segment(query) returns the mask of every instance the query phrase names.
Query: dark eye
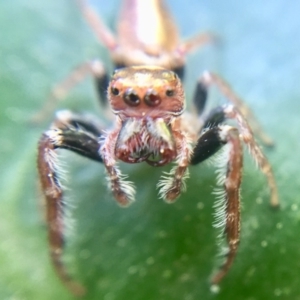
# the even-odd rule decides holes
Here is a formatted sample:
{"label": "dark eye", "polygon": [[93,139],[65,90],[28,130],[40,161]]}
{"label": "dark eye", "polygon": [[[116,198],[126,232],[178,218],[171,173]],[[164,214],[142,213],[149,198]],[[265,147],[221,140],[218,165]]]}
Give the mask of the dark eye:
{"label": "dark eye", "polygon": [[114,87],[111,88],[111,93],[116,96],[119,95],[119,89],[118,89]]}
{"label": "dark eye", "polygon": [[135,106],[139,105],[140,101],[140,100],[136,92],[132,89],[128,89],[124,94],[124,99],[125,103],[126,103],[131,106]]}
{"label": "dark eye", "polygon": [[154,92],[150,92],[149,94],[148,92],[144,99],[145,103],[149,106],[153,107],[159,105],[161,103],[161,99],[158,94]]}
{"label": "dark eye", "polygon": [[166,96],[170,97],[174,96],[175,93],[174,90],[171,89],[167,89],[166,92]]}

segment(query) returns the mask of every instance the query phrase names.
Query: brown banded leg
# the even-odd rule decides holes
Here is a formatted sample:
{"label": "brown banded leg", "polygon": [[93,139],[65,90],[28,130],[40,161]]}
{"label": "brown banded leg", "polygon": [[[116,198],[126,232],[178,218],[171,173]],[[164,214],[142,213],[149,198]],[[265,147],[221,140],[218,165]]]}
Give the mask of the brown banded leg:
{"label": "brown banded leg", "polygon": [[182,42],[181,43],[178,47],[177,50],[183,55],[185,55],[192,51],[196,49],[204,46],[208,44],[211,44],[216,43],[219,39],[216,35],[210,32],[203,32],[205,33],[200,33]]}
{"label": "brown banded leg", "polygon": [[273,142],[271,138],[264,132],[259,123],[256,119],[251,110],[239,96],[233,91],[228,83],[218,75],[214,73],[209,72],[205,72],[201,78],[200,77],[199,83],[203,87],[208,87],[212,85],[215,85],[221,93],[223,95],[241,112],[245,119],[247,119],[253,131],[266,146],[273,146]]}
{"label": "brown banded leg", "polygon": [[251,129],[249,125],[244,117],[239,111],[239,110],[232,105],[226,105],[215,108],[204,120],[204,128],[208,127],[215,126],[223,122],[227,119],[232,119],[236,121],[239,127],[239,130],[241,137],[246,145],[248,146],[250,153],[261,170],[264,175],[266,176],[268,183],[271,195],[270,196],[270,204],[274,207],[278,207],[279,203],[277,187],[276,182],[271,166],[269,162],[263,153],[261,149],[255,140]]}
{"label": "brown banded leg", "polygon": [[38,113],[34,115],[31,121],[34,122],[41,123],[50,116],[53,112],[59,101],[65,98],[72,88],[73,88],[85,79],[89,75],[93,75],[95,82],[99,99],[102,105],[106,105],[107,101],[106,92],[108,85],[109,80],[106,72],[102,63],[98,60],[86,62],[80,65],[76,68],[62,81],[54,87],[44,105]]}
{"label": "brown banded leg", "polygon": [[115,158],[115,152],[117,140],[121,129],[121,123],[118,123],[116,129],[107,135],[103,138],[100,151],[102,156],[104,165],[106,169],[108,177],[107,176],[108,183],[113,194],[119,205],[125,207],[131,204],[134,200],[135,193],[135,189],[133,183],[124,179],[127,178],[123,175],[122,175],[120,170],[117,165]]}
{"label": "brown banded leg", "polygon": [[191,164],[195,165],[203,161],[213,155],[222,147],[226,144],[228,145],[228,156],[225,162],[221,162],[228,168],[225,171],[225,175],[221,172],[218,182],[222,187],[222,190],[219,194],[220,197],[216,205],[217,209],[216,215],[217,219],[216,227],[221,227],[223,233],[225,234],[228,247],[228,250],[225,254],[225,261],[218,272],[212,279],[212,283],[215,284],[219,283],[229,270],[235,258],[239,243],[240,227],[240,189],[242,177],[243,155],[243,150],[238,131],[237,129],[226,125],[212,128],[203,133],[200,137],[194,149],[193,155],[191,159]]}
{"label": "brown banded leg", "polygon": [[[84,121],[79,129],[72,126],[71,124],[69,129],[65,124],[60,128],[51,129],[44,133],[40,140],[38,150],[38,169],[40,182],[44,196],[46,200],[46,211],[48,227],[48,234],[51,260],[57,273],[63,282],[72,293],[79,295],[84,294],[84,288],[71,277],[68,273],[62,259],[64,244],[64,222],[63,218],[64,214],[64,194],[60,179],[63,171],[59,166],[59,162],[57,156],[56,149],[67,149],[98,162],[102,162],[102,158],[99,153],[99,135],[95,135],[95,133],[86,131],[89,125],[84,126]],[[94,127],[94,131],[98,130]]]}
{"label": "brown banded leg", "polygon": [[236,121],[239,126],[239,131],[242,139],[249,149],[250,153],[259,167],[261,171],[267,178],[268,184],[270,191],[270,204],[274,207],[278,207],[280,203],[279,202],[277,187],[275,178],[273,173],[272,168],[269,162],[259,146],[255,140],[251,129],[243,115],[239,111],[239,110],[232,105],[225,105],[223,108],[224,114],[226,119],[232,119]]}
{"label": "brown banded leg", "polygon": [[100,42],[104,44],[104,45],[108,50],[112,52],[117,46],[117,42],[113,34],[103,22],[96,12],[88,5],[86,0],[77,0],[77,2],[82,14]]}

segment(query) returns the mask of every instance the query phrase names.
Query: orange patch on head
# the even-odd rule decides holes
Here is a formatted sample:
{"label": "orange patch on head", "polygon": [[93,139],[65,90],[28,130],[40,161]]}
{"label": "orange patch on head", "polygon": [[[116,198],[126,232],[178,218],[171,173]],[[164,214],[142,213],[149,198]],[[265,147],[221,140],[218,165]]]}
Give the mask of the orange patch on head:
{"label": "orange patch on head", "polygon": [[109,98],[112,108],[116,113],[126,117],[142,117],[146,115],[153,117],[162,117],[165,115],[174,114],[178,115],[183,111],[185,104],[185,99],[181,81],[175,73],[166,69],[154,66],[140,66],[138,67],[132,67],[116,70],[109,85],[108,92]]}

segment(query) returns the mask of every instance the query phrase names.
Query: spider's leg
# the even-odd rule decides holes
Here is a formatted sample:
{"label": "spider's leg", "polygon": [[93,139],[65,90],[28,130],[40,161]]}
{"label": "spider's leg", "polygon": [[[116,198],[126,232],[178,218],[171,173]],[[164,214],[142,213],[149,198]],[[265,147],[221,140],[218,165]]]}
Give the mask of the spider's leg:
{"label": "spider's leg", "polygon": [[273,142],[271,138],[264,132],[259,123],[256,119],[251,110],[239,96],[235,94],[235,93],[227,82],[215,73],[205,72],[197,84],[202,84],[203,88],[207,88],[212,85],[215,85],[218,89],[233,105],[237,107],[242,114],[248,121],[253,131],[266,146],[273,146]]}
{"label": "spider's leg", "polygon": [[[193,101],[194,105],[197,115],[202,116],[203,112],[204,112],[208,96],[208,90],[206,85],[200,80],[197,83],[193,98]],[[202,128],[211,128],[220,124],[225,120],[225,117],[224,112],[222,107],[217,107],[213,109],[212,109],[208,115],[201,118],[201,122]]]}
{"label": "spider's leg", "polygon": [[239,130],[241,137],[246,145],[248,146],[250,153],[267,179],[270,190],[271,195],[270,202],[273,207],[278,207],[279,203],[277,187],[273,172],[270,164],[259,146],[255,140],[251,129],[244,116],[240,113],[238,109],[232,105],[225,105],[216,108],[208,115],[204,121],[204,128],[213,125],[217,125],[226,120],[227,119],[232,119],[236,121],[239,126]]}
{"label": "spider's leg", "polygon": [[203,124],[203,128],[209,128],[214,127],[224,122],[226,118],[225,115],[223,108],[223,107],[218,106],[210,111],[210,113],[206,116],[205,116]]}
{"label": "spider's leg", "polygon": [[98,96],[99,96],[99,100],[104,107],[107,103],[106,91],[108,86],[109,81],[108,76],[106,72],[102,63],[98,60],[94,60],[87,62],[83,63],[76,68],[63,80],[54,87],[51,92],[49,97],[46,100],[43,107],[41,109],[37,114],[33,116],[32,121],[39,123],[48,118],[48,116],[52,114],[59,101],[65,98],[72,88],[73,88],[85,79],[89,75],[93,75],[94,78]]}
{"label": "spider's leg", "polygon": [[180,44],[177,49],[182,55],[185,55],[190,52],[196,49],[204,46],[208,44],[216,43],[217,42],[219,38],[213,33],[209,32],[202,32],[180,43]]}
{"label": "spider's leg", "polygon": [[113,194],[119,205],[124,207],[130,205],[134,201],[135,189],[133,183],[124,179],[127,177],[123,175],[118,167],[115,156],[115,151],[117,142],[122,126],[122,122],[118,119],[115,129],[102,137],[100,152],[103,159],[103,162],[107,172],[108,177],[107,178],[110,188]]}
{"label": "spider's leg", "polygon": [[52,124],[51,127],[63,129],[63,128],[67,128],[80,129],[92,134],[93,134],[98,137],[98,139],[102,136],[103,132],[103,128],[105,128],[105,124],[98,119],[97,117],[92,114],[88,113],[75,113],[69,110],[60,110],[55,113],[55,120]]}
{"label": "spider's leg", "polygon": [[99,41],[104,44],[104,45],[108,50],[112,52],[117,46],[117,42],[115,37],[108,27],[107,28],[101,19],[93,9],[88,5],[86,0],[77,0],[80,9],[82,14],[89,25],[93,31]]}
{"label": "spider's leg", "polygon": [[251,129],[249,125],[244,117],[237,108],[232,105],[224,105],[223,108],[224,114],[226,119],[232,119],[236,121],[239,126],[239,132],[241,137],[244,142],[248,147],[250,153],[259,167],[261,171],[267,178],[268,184],[270,191],[270,204],[274,207],[278,207],[279,203],[277,187],[276,182],[272,168],[269,162],[259,146],[255,140]]}
{"label": "spider's leg", "polygon": [[182,190],[185,190],[185,180],[189,175],[188,171],[188,167],[192,153],[192,146],[190,140],[188,136],[182,132],[177,131],[173,131],[173,137],[174,137],[177,150],[176,166],[171,169],[170,173],[166,173],[162,178],[157,185],[160,189],[159,193],[161,198],[165,200],[166,202],[171,203],[175,201],[180,194]]}
{"label": "spider's leg", "polygon": [[[67,149],[96,161],[103,162],[99,152],[99,136],[95,135],[96,127],[91,131],[85,131],[89,127],[84,125],[85,129],[80,128],[68,127],[66,123],[61,123],[61,127],[54,127],[43,134],[40,140],[38,150],[38,164],[39,178],[46,201],[46,209],[48,228],[48,234],[51,259],[57,273],[66,286],[75,294],[84,294],[84,288],[69,275],[63,263],[62,258],[64,243],[64,223],[63,219],[64,213],[63,209],[64,207],[63,190],[60,179],[62,174],[62,170],[60,170],[56,149]],[[58,124],[62,121],[55,122]]]}
{"label": "spider's leg", "polygon": [[227,143],[227,140],[223,141],[220,137],[220,128],[217,126],[209,129],[201,133],[201,135],[198,140],[193,150],[193,153],[191,157],[190,164],[193,165],[199,164],[209,158],[222,148],[223,145]]}
{"label": "spider's leg", "polygon": [[239,243],[240,229],[240,188],[242,177],[243,153],[242,144],[239,137],[239,133],[237,129],[227,125],[210,128],[201,135],[194,149],[194,152],[191,160],[191,164],[197,164],[203,161],[218,151],[223,145],[227,144],[229,147],[228,157],[226,161],[227,171],[226,169],[225,175],[220,173],[219,181],[218,183],[223,186],[224,190],[219,193],[220,199],[216,206],[218,210],[216,214],[218,219],[217,222],[216,227],[224,228],[224,232],[228,246],[228,250],[226,253],[226,258],[224,263],[212,280],[213,285],[219,283],[229,270],[235,258]]}
{"label": "spider's leg", "polygon": [[200,81],[198,81],[196,87],[193,98],[193,101],[197,114],[200,115],[202,114],[205,108],[206,102],[207,102],[208,94],[207,86]]}

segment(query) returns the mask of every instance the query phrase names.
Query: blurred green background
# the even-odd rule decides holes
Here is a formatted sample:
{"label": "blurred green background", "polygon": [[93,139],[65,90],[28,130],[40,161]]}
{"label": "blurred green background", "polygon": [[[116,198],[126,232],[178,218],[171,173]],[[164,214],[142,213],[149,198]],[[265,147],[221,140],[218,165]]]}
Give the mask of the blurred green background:
{"label": "blurred green background", "polygon": [[[267,132],[275,139],[275,149],[266,149],[266,153],[274,168],[282,204],[279,212],[270,209],[266,182],[247,155],[244,170],[241,243],[237,257],[232,268],[216,293],[210,291],[209,280],[217,260],[216,230],[212,228],[215,178],[214,168],[205,164],[191,168],[191,178],[187,181],[188,191],[173,205],[168,205],[158,199],[155,187],[162,170],[142,165],[121,167],[137,185],[137,202],[127,209],[119,208],[106,189],[103,167],[70,153],[63,153],[62,158],[69,171],[69,201],[74,207],[69,209],[75,222],[73,233],[69,236],[65,259],[68,268],[88,289],[87,299],[117,300],[122,299],[184,299],[229,299],[257,300],[264,299],[300,299],[300,232],[300,180],[299,176],[300,156],[300,84],[299,2],[273,1],[206,1],[191,0],[187,1],[167,1],[184,37],[189,36],[201,30],[217,32],[223,41],[222,48],[207,47],[189,57],[187,65],[186,90],[190,99],[196,80],[205,68],[216,71],[226,78],[251,107]],[[80,14],[74,2],[70,0],[39,1],[35,0],[0,1],[0,177],[1,204],[0,213],[0,299],[21,300],[26,299],[74,299],[57,278],[49,262],[46,233],[36,178],[36,146],[41,133],[48,128],[50,119],[37,126],[29,126],[27,120],[40,109],[52,87],[80,63],[98,56],[110,67],[108,55],[98,43]],[[91,80],[87,80],[72,92],[58,107],[79,110],[89,110],[100,114]],[[108,25],[113,25],[119,1],[93,1]],[[217,96],[216,101],[225,100]]]}

